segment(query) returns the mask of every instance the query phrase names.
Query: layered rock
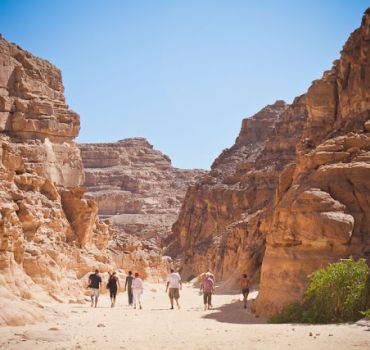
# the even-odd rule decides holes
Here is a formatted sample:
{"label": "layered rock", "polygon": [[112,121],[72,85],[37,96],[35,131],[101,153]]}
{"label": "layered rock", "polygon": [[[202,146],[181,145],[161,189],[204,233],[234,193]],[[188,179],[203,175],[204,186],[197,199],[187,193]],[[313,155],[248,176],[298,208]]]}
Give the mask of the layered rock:
{"label": "layered rock", "polygon": [[144,267],[146,261],[148,269],[144,274],[157,275],[154,268],[159,267],[158,262],[167,258],[162,258],[162,247],[167,237],[171,232],[171,228],[176,219],[188,186],[194,184],[197,177],[204,174],[204,170],[186,170],[174,168],[169,157],[154,149],[152,145],[144,138],[130,138],[115,143],[93,144],[83,144],[79,145],[86,175],[85,185],[88,190],[86,195],[97,203],[100,216],[107,219],[117,231],[115,238],[115,246],[111,244],[111,248],[116,252],[115,260],[120,267],[123,260],[126,265],[126,258],[120,252],[125,251],[136,255],[135,261]]}
{"label": "layered rock", "polygon": [[175,240],[169,250],[174,255],[183,256],[183,275],[190,277],[208,269],[216,272],[216,278],[224,280],[226,286],[234,285],[241,273],[254,274],[260,266],[264,255],[266,230],[270,217],[270,207],[278,181],[279,175],[284,166],[294,159],[295,144],[301,135],[306,115],[302,96],[290,107],[281,100],[264,108],[254,116],[243,120],[240,134],[231,148],[224,151],[215,161],[210,172],[188,190],[179,218],[173,227]]}
{"label": "layered rock", "polygon": [[[234,146],[224,152],[215,162],[210,173],[189,189],[178,220],[173,227],[175,239],[172,245],[174,255],[183,253],[183,268],[186,275],[196,274],[209,268],[214,270],[219,279],[233,282],[235,273],[245,272],[252,275],[262,262],[261,289],[256,306],[257,313],[267,317],[302,295],[310,273],[328,263],[350,255],[369,258],[370,251],[369,222],[370,209],[368,200],[370,185],[369,181],[370,81],[370,10],[366,10],[361,27],[352,34],[342,50],[340,58],[330,71],[324,73],[323,78],[314,82],[305,95],[299,97],[285,110],[275,113],[270,124],[262,117],[264,110],[243,122],[242,131]],[[260,137],[261,124],[265,129],[273,129]],[[240,145],[245,135],[244,147],[240,152]]]}
{"label": "layered rock", "polygon": [[81,294],[81,277],[96,266],[106,270],[112,268],[107,248],[110,234],[108,226],[98,220],[96,204],[92,200],[83,198],[80,187],[84,180],[83,168],[79,150],[74,141],[79,131],[79,116],[70,110],[64,99],[60,71],[48,62],[34,56],[0,37],[0,240],[0,324],[21,324],[43,319],[43,315],[33,301],[40,301],[52,299],[74,299]]}
{"label": "layered rock", "polygon": [[368,198],[370,193],[370,19],[370,8],[364,15],[360,28],[353,32],[343,48],[340,59],[335,62],[333,68],[324,74],[322,79],[313,82],[307,93],[306,100],[308,116],[301,142],[297,146],[296,164],[289,170],[285,171],[280,179],[281,186],[278,192],[273,220],[267,240],[267,248],[262,267],[261,284],[261,292],[257,302],[257,312],[264,315],[269,315],[281,309],[282,306],[300,297],[307,282],[307,276],[313,271],[332,261],[350,256],[370,258],[370,207]]}

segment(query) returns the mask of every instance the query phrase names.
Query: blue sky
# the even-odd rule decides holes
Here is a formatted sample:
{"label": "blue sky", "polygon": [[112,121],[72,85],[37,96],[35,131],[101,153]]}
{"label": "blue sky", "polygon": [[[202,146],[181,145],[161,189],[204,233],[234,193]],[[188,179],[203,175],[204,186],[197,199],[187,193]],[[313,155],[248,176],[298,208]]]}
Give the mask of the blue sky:
{"label": "blue sky", "polygon": [[253,114],[266,105],[280,98],[290,103],[294,97],[305,92],[313,80],[321,77],[323,71],[329,69],[350,33],[359,26],[363,12],[369,4],[366,0],[253,0],[189,0],[185,1],[139,0],[65,0],[0,0],[0,31],[8,41],[14,42],[38,56],[48,59],[62,70],[67,102],[81,117],[81,131],[77,142],[112,142],[129,137],[145,137],[158,149],[170,156],[175,166],[186,168],[208,168],[214,159],[223,149],[232,145],[239,131],[242,119]]}

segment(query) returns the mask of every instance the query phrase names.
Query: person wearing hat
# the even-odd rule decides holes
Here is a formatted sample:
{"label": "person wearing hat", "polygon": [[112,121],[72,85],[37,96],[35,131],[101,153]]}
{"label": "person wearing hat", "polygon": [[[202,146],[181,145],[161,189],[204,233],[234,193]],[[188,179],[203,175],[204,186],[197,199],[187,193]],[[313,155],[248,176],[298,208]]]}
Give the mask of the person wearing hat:
{"label": "person wearing hat", "polygon": [[138,303],[140,309],[142,309],[141,300],[141,296],[143,292],[143,282],[141,278],[139,277],[139,273],[136,272],[134,276],[136,276],[135,277],[132,282],[133,297],[134,309],[136,309]]}
{"label": "person wearing hat", "polygon": [[213,295],[215,290],[214,277],[212,273],[207,272],[205,275],[200,287],[200,290],[203,294],[204,310],[211,309],[212,307],[212,293]]}

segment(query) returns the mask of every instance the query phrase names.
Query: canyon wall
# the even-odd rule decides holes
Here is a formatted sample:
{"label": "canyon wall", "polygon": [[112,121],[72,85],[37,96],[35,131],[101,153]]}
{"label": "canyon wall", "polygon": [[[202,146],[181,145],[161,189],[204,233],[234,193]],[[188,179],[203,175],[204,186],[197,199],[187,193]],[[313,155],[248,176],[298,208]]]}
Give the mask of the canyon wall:
{"label": "canyon wall", "polygon": [[79,131],[79,116],[70,110],[64,99],[63,88],[60,71],[50,63],[34,56],[0,37],[0,233],[0,325],[11,325],[28,323],[44,319],[43,313],[39,301],[62,300],[81,301],[81,277],[96,267],[105,271],[113,267],[107,248],[111,233],[109,227],[98,219],[96,202],[83,197],[84,190],[80,186],[84,181],[83,168],[79,150],[74,141]]}
{"label": "canyon wall", "polygon": [[223,280],[225,286],[233,286],[242,272],[252,275],[259,269],[264,255],[266,234],[266,229],[271,216],[271,205],[279,176],[284,166],[294,160],[295,146],[301,135],[307,114],[304,108],[304,96],[296,99],[293,105],[289,106],[281,100],[264,108],[254,116],[243,120],[240,133],[235,143],[230,149],[226,149],[215,161],[210,172],[188,190],[179,218],[173,227],[174,240],[168,249],[171,254],[183,258],[183,274],[187,279],[209,269],[215,272],[217,279]]}
{"label": "canyon wall", "polygon": [[313,82],[307,93],[295,99],[289,107],[280,102],[268,106],[254,116],[243,121],[241,132],[234,146],[224,151],[214,163],[210,172],[188,190],[178,221],[173,226],[174,240],[169,248],[173,255],[181,257],[184,274],[190,277],[208,269],[215,271],[216,277],[228,286],[232,286],[241,273],[255,274],[261,264],[260,291],[255,308],[259,315],[268,316],[278,311],[285,305],[301,296],[310,273],[330,262],[350,256],[369,258],[370,252],[369,217],[370,169],[370,10],[366,10],[360,28],[350,36],[333,68],[324,74],[322,79]]}
{"label": "canyon wall", "polygon": [[370,68],[370,8],[362,19],[361,27],[352,33],[342,50],[340,59],[335,62],[332,69],[324,74],[321,79],[313,82],[306,95],[307,121],[300,143],[298,143],[295,164],[281,174],[272,222],[267,239],[267,247],[262,266],[261,290],[256,307],[258,313],[268,316],[281,309],[282,306],[300,297],[307,282],[307,276],[313,271],[333,261],[350,256],[370,258]]}
{"label": "canyon wall", "polygon": [[100,217],[106,219],[116,231],[114,241],[116,246],[110,245],[116,253],[115,258],[116,263],[121,266],[123,260],[127,266],[124,252],[130,251],[131,256],[135,256],[135,265],[139,259],[143,265],[148,264],[152,266],[150,275],[155,276],[159,260],[164,259],[162,249],[171,233],[171,228],[177,217],[188,186],[194,184],[199,176],[206,173],[202,170],[185,170],[172,167],[170,158],[157,150],[144,138],[131,138],[112,143],[90,144],[80,144],[79,146],[85,170],[85,185],[88,190],[86,196],[94,200],[98,205]]}

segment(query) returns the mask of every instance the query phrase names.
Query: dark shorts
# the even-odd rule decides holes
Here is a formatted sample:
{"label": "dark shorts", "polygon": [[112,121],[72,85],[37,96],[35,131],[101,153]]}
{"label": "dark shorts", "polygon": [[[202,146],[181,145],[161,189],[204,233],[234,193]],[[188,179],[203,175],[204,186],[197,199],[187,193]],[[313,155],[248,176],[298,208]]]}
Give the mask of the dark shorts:
{"label": "dark shorts", "polygon": [[243,296],[247,296],[249,293],[249,288],[243,288],[242,291]]}
{"label": "dark shorts", "polygon": [[109,289],[110,293],[110,297],[112,298],[115,298],[117,294],[117,288],[111,288]]}
{"label": "dark shorts", "polygon": [[178,299],[180,298],[179,289],[177,288],[169,288],[169,295],[170,299]]}
{"label": "dark shorts", "polygon": [[204,292],[203,294],[203,298],[204,304],[212,305],[212,292]]}

